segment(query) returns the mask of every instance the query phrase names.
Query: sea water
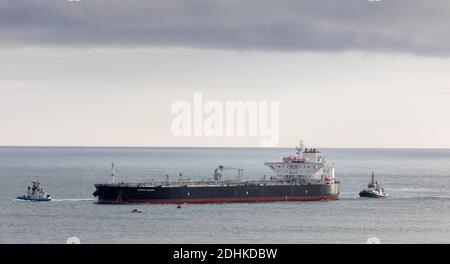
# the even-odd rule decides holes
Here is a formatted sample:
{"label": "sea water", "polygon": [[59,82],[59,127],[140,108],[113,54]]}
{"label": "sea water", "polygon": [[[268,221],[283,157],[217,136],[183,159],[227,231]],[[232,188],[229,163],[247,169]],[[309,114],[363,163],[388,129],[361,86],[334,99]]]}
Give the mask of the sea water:
{"label": "sea water", "polygon": [[[179,178],[196,180],[211,178],[215,168],[219,165],[244,169],[244,179],[256,180],[266,175],[271,175],[271,171],[263,165],[264,161],[280,160],[283,155],[295,154],[292,149],[271,148],[105,148],[1,147],[0,155],[0,243],[65,243],[69,237],[77,237],[83,243],[365,243],[370,238],[377,238],[383,243],[450,243],[450,150],[398,149],[321,149],[329,164],[335,163],[337,179],[341,182],[341,194],[338,201],[320,202],[279,202],[273,203],[184,205],[178,210],[175,205],[108,205],[98,204],[92,195],[95,183],[111,182],[111,162],[115,163],[116,171],[115,182],[123,181],[166,180],[167,173],[172,181]],[[25,194],[31,181],[37,178],[54,199],[50,202],[30,202],[14,200],[17,196]],[[358,193],[368,185],[372,171],[376,172],[376,179],[390,195],[390,199],[377,199],[359,198]],[[237,170],[226,170],[224,177],[230,179],[237,178]],[[139,208],[143,213],[129,213],[133,208]]]}

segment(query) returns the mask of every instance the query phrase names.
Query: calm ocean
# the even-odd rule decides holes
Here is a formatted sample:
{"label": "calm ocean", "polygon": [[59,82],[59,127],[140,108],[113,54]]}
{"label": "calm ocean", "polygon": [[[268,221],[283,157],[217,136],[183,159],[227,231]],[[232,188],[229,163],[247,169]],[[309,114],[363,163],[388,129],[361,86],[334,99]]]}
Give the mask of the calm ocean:
{"label": "calm ocean", "polygon": [[[265,174],[270,176],[270,170],[263,165],[264,161],[280,159],[283,155],[294,154],[293,149],[227,148],[36,148],[28,147],[18,148],[2,147],[0,153],[0,243],[65,243],[67,238],[76,236],[84,243],[365,243],[369,237],[378,237],[382,243],[450,243],[450,150],[349,149],[321,149],[329,163],[335,162],[336,176],[340,181],[342,192],[338,201],[241,204],[184,205],[180,210],[174,205],[97,205],[92,195],[95,183],[110,182],[110,163],[115,162],[118,181],[165,180],[165,175],[170,174],[174,180],[181,171],[184,178],[199,179],[211,177],[216,166],[221,165],[243,168],[245,179],[258,179]],[[54,200],[46,203],[24,202],[15,200],[16,196],[25,194],[30,181],[35,179],[36,175]],[[372,171],[376,172],[379,181],[390,195],[391,199],[358,199],[358,192],[367,186]],[[133,214],[128,211],[134,208],[142,209],[142,214]],[[228,171],[228,178],[236,177],[236,172]]]}

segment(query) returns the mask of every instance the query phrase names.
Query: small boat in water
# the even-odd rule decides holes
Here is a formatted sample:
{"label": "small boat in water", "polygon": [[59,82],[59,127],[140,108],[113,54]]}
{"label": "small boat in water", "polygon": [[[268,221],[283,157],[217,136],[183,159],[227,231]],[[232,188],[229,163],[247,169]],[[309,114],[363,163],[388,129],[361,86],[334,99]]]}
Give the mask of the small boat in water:
{"label": "small boat in water", "polygon": [[28,190],[27,195],[19,196],[15,199],[23,200],[32,201],[51,201],[51,196],[46,192],[43,189],[40,185],[39,181],[32,181],[32,187],[28,186]]}
{"label": "small boat in water", "polygon": [[372,179],[368,186],[369,187],[365,189],[359,193],[360,197],[377,198],[384,198],[390,196],[384,191],[384,187],[383,189],[374,178],[375,178],[374,172],[372,172]]}

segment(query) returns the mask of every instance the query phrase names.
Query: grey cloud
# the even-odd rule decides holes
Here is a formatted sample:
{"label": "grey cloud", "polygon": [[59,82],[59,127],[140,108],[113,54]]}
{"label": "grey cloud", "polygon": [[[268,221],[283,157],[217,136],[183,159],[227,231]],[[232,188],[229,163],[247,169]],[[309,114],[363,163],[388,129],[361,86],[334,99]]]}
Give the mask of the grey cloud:
{"label": "grey cloud", "polygon": [[371,2],[367,0],[305,0],[279,1],[257,0],[161,0],[157,1],[145,0],[83,0],[79,2],[70,2],[66,0],[0,0],[0,45],[5,46],[21,45],[26,46],[116,46],[120,47],[147,46],[169,46],[245,50],[308,51],[342,51],[351,50],[412,53],[421,55],[450,56],[450,2],[446,0],[384,0],[380,2]]}

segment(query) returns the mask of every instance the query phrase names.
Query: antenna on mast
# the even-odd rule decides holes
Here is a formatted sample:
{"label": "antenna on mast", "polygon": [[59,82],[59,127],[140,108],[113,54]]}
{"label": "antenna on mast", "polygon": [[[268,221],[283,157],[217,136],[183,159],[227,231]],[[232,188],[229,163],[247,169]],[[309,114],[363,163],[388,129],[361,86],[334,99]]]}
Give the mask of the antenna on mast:
{"label": "antenna on mast", "polygon": [[296,148],[296,152],[300,158],[301,157],[303,156],[303,152],[304,148],[303,140],[300,140],[299,144]]}
{"label": "antenna on mast", "polygon": [[238,180],[242,181],[243,179],[243,169],[238,169]]}
{"label": "antenna on mast", "polygon": [[111,172],[112,182],[114,185],[115,181],[115,172],[114,163],[111,163]]}
{"label": "antenna on mast", "polygon": [[375,174],[376,173],[372,172],[372,178],[371,185],[374,186],[374,180]]}

